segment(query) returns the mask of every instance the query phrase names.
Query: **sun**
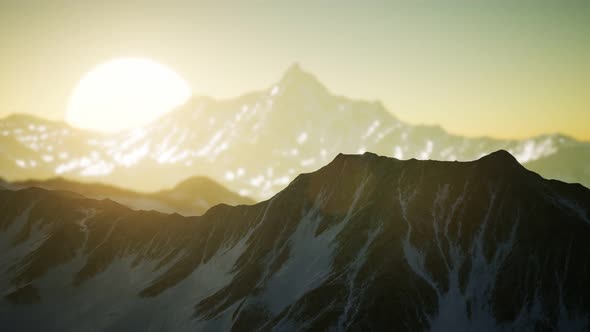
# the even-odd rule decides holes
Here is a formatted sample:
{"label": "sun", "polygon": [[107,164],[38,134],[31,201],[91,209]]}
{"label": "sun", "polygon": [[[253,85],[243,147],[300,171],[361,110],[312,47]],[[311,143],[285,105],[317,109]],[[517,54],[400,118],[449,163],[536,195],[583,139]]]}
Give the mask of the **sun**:
{"label": "sun", "polygon": [[66,121],[76,127],[110,133],[136,127],[150,122],[167,112],[185,103],[191,95],[191,91],[185,80],[172,70],[165,66],[152,60],[141,58],[119,58],[96,66],[82,77],[73,91],[70,98],[66,114]]}

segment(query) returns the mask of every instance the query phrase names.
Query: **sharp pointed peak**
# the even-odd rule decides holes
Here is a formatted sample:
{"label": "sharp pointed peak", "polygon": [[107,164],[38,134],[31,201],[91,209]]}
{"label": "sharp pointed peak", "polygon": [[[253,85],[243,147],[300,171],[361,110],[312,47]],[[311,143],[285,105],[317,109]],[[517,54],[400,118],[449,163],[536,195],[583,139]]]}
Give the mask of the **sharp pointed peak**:
{"label": "sharp pointed peak", "polygon": [[310,77],[315,79],[314,75],[309,71],[305,69],[301,66],[299,62],[293,62],[287,69],[283,74],[283,78],[295,76],[296,77],[305,77],[309,78]]}
{"label": "sharp pointed peak", "polygon": [[286,75],[288,74],[292,74],[299,73],[303,72],[303,71],[299,63],[297,62],[295,62],[291,64],[286,71]]}
{"label": "sharp pointed peak", "polygon": [[320,88],[325,89],[319,80],[310,72],[303,69],[297,62],[296,62],[291,65],[288,68],[284,73],[279,83],[281,85],[286,87],[291,86],[322,87]]}

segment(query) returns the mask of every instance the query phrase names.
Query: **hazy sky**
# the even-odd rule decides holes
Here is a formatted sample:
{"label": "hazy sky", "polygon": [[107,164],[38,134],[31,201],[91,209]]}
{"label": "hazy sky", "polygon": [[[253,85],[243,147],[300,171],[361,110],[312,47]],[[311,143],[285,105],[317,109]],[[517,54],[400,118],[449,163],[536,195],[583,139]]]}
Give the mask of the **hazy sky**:
{"label": "hazy sky", "polygon": [[0,5],[0,116],[16,112],[27,112],[51,118],[63,118],[70,93],[82,75],[96,65],[117,57],[146,57],[171,67],[189,82],[195,95],[229,97],[270,86],[295,61],[314,74],[334,93],[380,101],[398,117],[411,123],[439,124],[453,133],[502,137],[522,137],[542,133],[561,132],[590,141],[590,1],[316,1],[57,1],[2,1]]}

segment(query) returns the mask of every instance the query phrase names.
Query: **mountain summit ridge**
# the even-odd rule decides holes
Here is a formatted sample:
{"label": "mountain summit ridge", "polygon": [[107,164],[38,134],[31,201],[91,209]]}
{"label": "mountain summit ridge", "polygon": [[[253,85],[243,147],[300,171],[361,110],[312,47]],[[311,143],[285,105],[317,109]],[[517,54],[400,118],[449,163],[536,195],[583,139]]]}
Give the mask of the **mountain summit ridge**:
{"label": "mountain summit ridge", "polygon": [[212,330],[285,330],[302,329],[350,331],[394,329],[418,331],[457,330],[583,330],[590,327],[590,289],[584,286],[589,278],[590,189],[541,178],[524,169],[506,176],[488,166],[512,167],[513,159],[505,152],[497,152],[473,162],[403,160],[367,153],[360,155],[341,154],[315,172],[302,174],[270,199],[254,205],[217,205],[198,218],[132,210],[120,205],[42,189],[0,190],[0,291],[0,323],[7,328],[60,331],[75,323],[78,328],[121,331],[160,328],[177,331]]}

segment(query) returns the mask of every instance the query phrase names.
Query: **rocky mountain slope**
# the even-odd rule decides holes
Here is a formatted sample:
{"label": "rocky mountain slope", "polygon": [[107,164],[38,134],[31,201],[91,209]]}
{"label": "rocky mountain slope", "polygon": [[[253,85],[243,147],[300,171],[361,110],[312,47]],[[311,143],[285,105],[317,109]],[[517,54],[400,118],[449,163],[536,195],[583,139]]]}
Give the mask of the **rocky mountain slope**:
{"label": "rocky mountain slope", "polygon": [[323,330],[488,331],[503,330],[536,331],[540,330],[583,331],[589,329],[590,305],[590,261],[590,190],[582,186],[544,179],[522,167],[509,153],[500,151],[472,162],[402,161],[368,153],[361,155],[340,155],[316,172],[299,175],[282,191],[269,200],[250,206],[216,206],[199,218],[131,210],[108,200],[91,200],[72,193],[38,189],[0,190],[0,324],[8,330],[84,331],[105,330],[278,330]]}
{"label": "rocky mountain slope", "polygon": [[[149,125],[112,135],[102,135],[70,128],[66,124],[17,115],[0,120],[0,175],[11,181],[28,179],[50,178],[59,176],[86,181],[90,179],[140,191],[156,191],[170,186],[194,175],[203,175],[221,182],[231,190],[256,199],[266,199],[281,190],[300,173],[314,170],[330,161],[339,153],[361,153],[368,151],[400,159],[473,160],[498,149],[508,150],[522,163],[548,177],[590,185],[588,158],[590,143],[577,141],[564,135],[546,135],[523,140],[499,140],[488,138],[468,138],[448,134],[439,127],[413,126],[398,120],[378,102],[354,100],[334,95],[309,73],[294,64],[281,79],[266,90],[248,94],[229,100],[220,100],[198,97]],[[554,166],[560,154],[568,154],[568,161],[556,170]]]}
{"label": "rocky mountain slope", "polygon": [[0,179],[0,186],[12,190],[34,187],[56,190],[74,192],[89,198],[98,199],[109,199],[137,210],[154,210],[166,213],[177,213],[188,216],[202,214],[212,206],[223,203],[231,205],[250,204],[255,203],[251,199],[234,193],[212,180],[204,177],[193,177],[178,184],[173,188],[152,193],[142,193],[98,183],[82,183],[60,178],[55,178],[43,181],[37,180],[30,180],[19,182],[7,182]]}

